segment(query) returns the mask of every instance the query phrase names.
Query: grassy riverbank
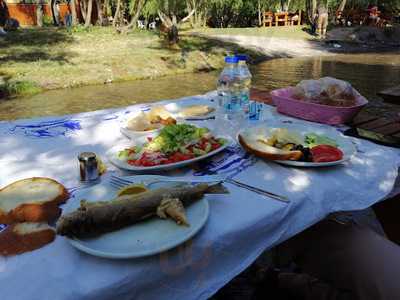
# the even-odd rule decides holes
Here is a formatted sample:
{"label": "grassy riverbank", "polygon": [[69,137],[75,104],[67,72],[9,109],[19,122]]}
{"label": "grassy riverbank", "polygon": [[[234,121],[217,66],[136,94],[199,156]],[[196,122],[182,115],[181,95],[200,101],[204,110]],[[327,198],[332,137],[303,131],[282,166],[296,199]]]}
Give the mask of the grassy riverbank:
{"label": "grassy riverbank", "polygon": [[309,40],[313,40],[317,38],[314,35],[310,34],[310,30],[308,26],[281,26],[277,27],[266,27],[236,28],[205,28],[192,30],[192,32],[196,32],[209,35],[229,35],[236,36],[234,35],[246,36],[261,37],[276,38],[289,39],[302,40],[300,39]]}
{"label": "grassy riverbank", "polygon": [[[170,47],[164,43],[157,33],[146,31],[137,31],[127,34],[118,34],[111,28],[93,27],[88,30],[80,28],[70,31],[65,29],[49,28],[31,28],[21,29],[15,32],[10,32],[6,37],[0,37],[0,97],[31,94],[50,89],[66,88],[79,86],[149,78],[185,73],[214,70],[223,67],[223,58],[226,54],[244,50],[233,44],[207,39],[206,37],[182,36],[178,46]],[[253,51],[250,55],[256,58],[261,55]]]}

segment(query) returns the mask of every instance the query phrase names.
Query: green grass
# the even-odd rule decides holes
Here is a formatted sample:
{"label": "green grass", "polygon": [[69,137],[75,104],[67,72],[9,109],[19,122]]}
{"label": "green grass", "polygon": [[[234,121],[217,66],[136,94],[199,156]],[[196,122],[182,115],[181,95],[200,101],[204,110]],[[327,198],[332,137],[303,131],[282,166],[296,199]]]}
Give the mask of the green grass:
{"label": "green grass", "polygon": [[0,95],[2,94],[7,97],[11,96],[15,96],[32,95],[40,92],[41,88],[36,85],[36,83],[28,81],[13,81],[11,82],[6,82],[2,84],[0,84]]}
{"label": "green grass", "polygon": [[280,27],[273,26],[275,27],[245,28],[207,28],[197,29],[192,31],[213,35],[238,35],[253,36],[272,37],[276,38],[297,39],[313,39],[314,37],[309,32],[309,27],[305,26],[278,26]]}
{"label": "green grass", "polygon": [[[182,36],[178,46],[170,47],[156,33],[148,31],[136,31],[125,34],[117,34],[112,27],[77,27],[70,30],[59,28],[46,27],[42,28],[29,28],[11,32],[6,37],[0,37],[0,94],[11,96],[22,94],[36,93],[41,90],[63,88],[120,81],[150,78],[183,73],[213,70],[223,66],[223,57],[227,54],[243,50],[232,44],[218,42],[204,37]],[[260,57],[259,53],[252,52],[248,53],[255,58]]]}

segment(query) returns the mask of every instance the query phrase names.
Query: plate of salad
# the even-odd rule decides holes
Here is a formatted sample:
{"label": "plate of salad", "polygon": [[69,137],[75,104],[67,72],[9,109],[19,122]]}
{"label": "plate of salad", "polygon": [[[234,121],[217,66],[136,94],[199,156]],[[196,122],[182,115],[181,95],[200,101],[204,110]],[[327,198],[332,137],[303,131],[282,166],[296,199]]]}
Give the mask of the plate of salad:
{"label": "plate of salad", "polygon": [[350,138],[346,137],[339,132],[331,128],[318,127],[310,125],[290,124],[280,124],[277,126],[262,126],[249,128],[245,129],[239,133],[238,138],[240,143],[246,150],[266,159],[287,165],[301,167],[323,167],[341,164],[349,159],[355,154],[356,150]]}
{"label": "plate of salad", "polygon": [[195,126],[190,124],[171,124],[162,128],[159,134],[155,136],[141,137],[131,140],[129,144],[118,145],[112,148],[107,154],[110,161],[119,168],[127,170],[136,171],[167,170],[187,165],[214,155],[222,151],[228,146],[232,144],[233,140],[229,137],[222,136],[216,137],[208,128]]}

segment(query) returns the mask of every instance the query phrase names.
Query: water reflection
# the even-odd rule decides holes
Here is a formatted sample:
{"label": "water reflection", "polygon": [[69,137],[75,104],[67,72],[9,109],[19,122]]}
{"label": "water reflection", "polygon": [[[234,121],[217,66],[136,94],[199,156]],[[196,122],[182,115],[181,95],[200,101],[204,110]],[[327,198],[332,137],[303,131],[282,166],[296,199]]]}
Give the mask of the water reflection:
{"label": "water reflection", "polygon": [[[215,89],[216,81],[219,72],[206,73],[171,76],[158,79],[119,83],[107,85],[80,87],[73,89],[49,91],[35,96],[4,101],[0,101],[0,120],[7,120],[52,115],[57,115],[125,106],[137,103],[149,102],[164,99],[170,99],[203,93]],[[370,53],[368,54],[346,54],[326,57],[283,59],[276,59],[259,64],[251,68],[253,76],[253,85],[259,88],[271,90],[285,86],[293,85],[303,79],[316,78],[327,76],[336,77],[348,81],[375,105],[382,106],[381,102],[375,94],[380,90],[400,83],[400,53],[388,53],[382,54]]]}
{"label": "water reflection", "polygon": [[304,58],[286,59],[278,59],[262,63],[252,69],[254,76],[254,85],[260,88],[273,89],[285,86],[293,85],[303,79],[318,78],[326,76],[330,76],[349,81],[354,87],[371,100],[378,100],[376,93],[383,89],[400,83],[400,54],[379,54],[371,53],[369,54],[352,54],[340,55],[329,57]]}

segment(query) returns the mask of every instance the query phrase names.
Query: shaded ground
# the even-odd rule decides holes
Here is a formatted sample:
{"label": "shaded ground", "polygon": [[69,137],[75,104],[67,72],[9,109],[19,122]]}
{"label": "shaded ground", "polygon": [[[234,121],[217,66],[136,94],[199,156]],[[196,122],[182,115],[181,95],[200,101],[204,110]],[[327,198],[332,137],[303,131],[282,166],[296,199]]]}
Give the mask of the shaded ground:
{"label": "shaded ground", "polygon": [[[6,36],[0,37],[0,94],[6,95],[29,94],[43,90],[73,87],[78,86],[157,77],[168,75],[192,72],[213,70],[222,67],[224,55],[239,51],[237,44],[217,43],[201,37],[183,36],[178,46],[171,48],[160,39],[157,33],[146,31],[136,31],[126,35],[116,34],[112,28],[92,27],[88,31],[78,27],[73,32],[65,29],[49,28],[22,29],[15,32],[9,32]],[[256,58],[258,53],[249,53]]]}
{"label": "shaded ground", "polygon": [[278,27],[267,27],[253,28],[255,27],[247,28],[210,28],[198,29],[190,31],[204,34],[209,35],[235,35],[246,36],[265,37],[269,37],[291,39],[301,39],[312,40],[316,37],[312,35],[309,32],[308,26],[280,26]]}

